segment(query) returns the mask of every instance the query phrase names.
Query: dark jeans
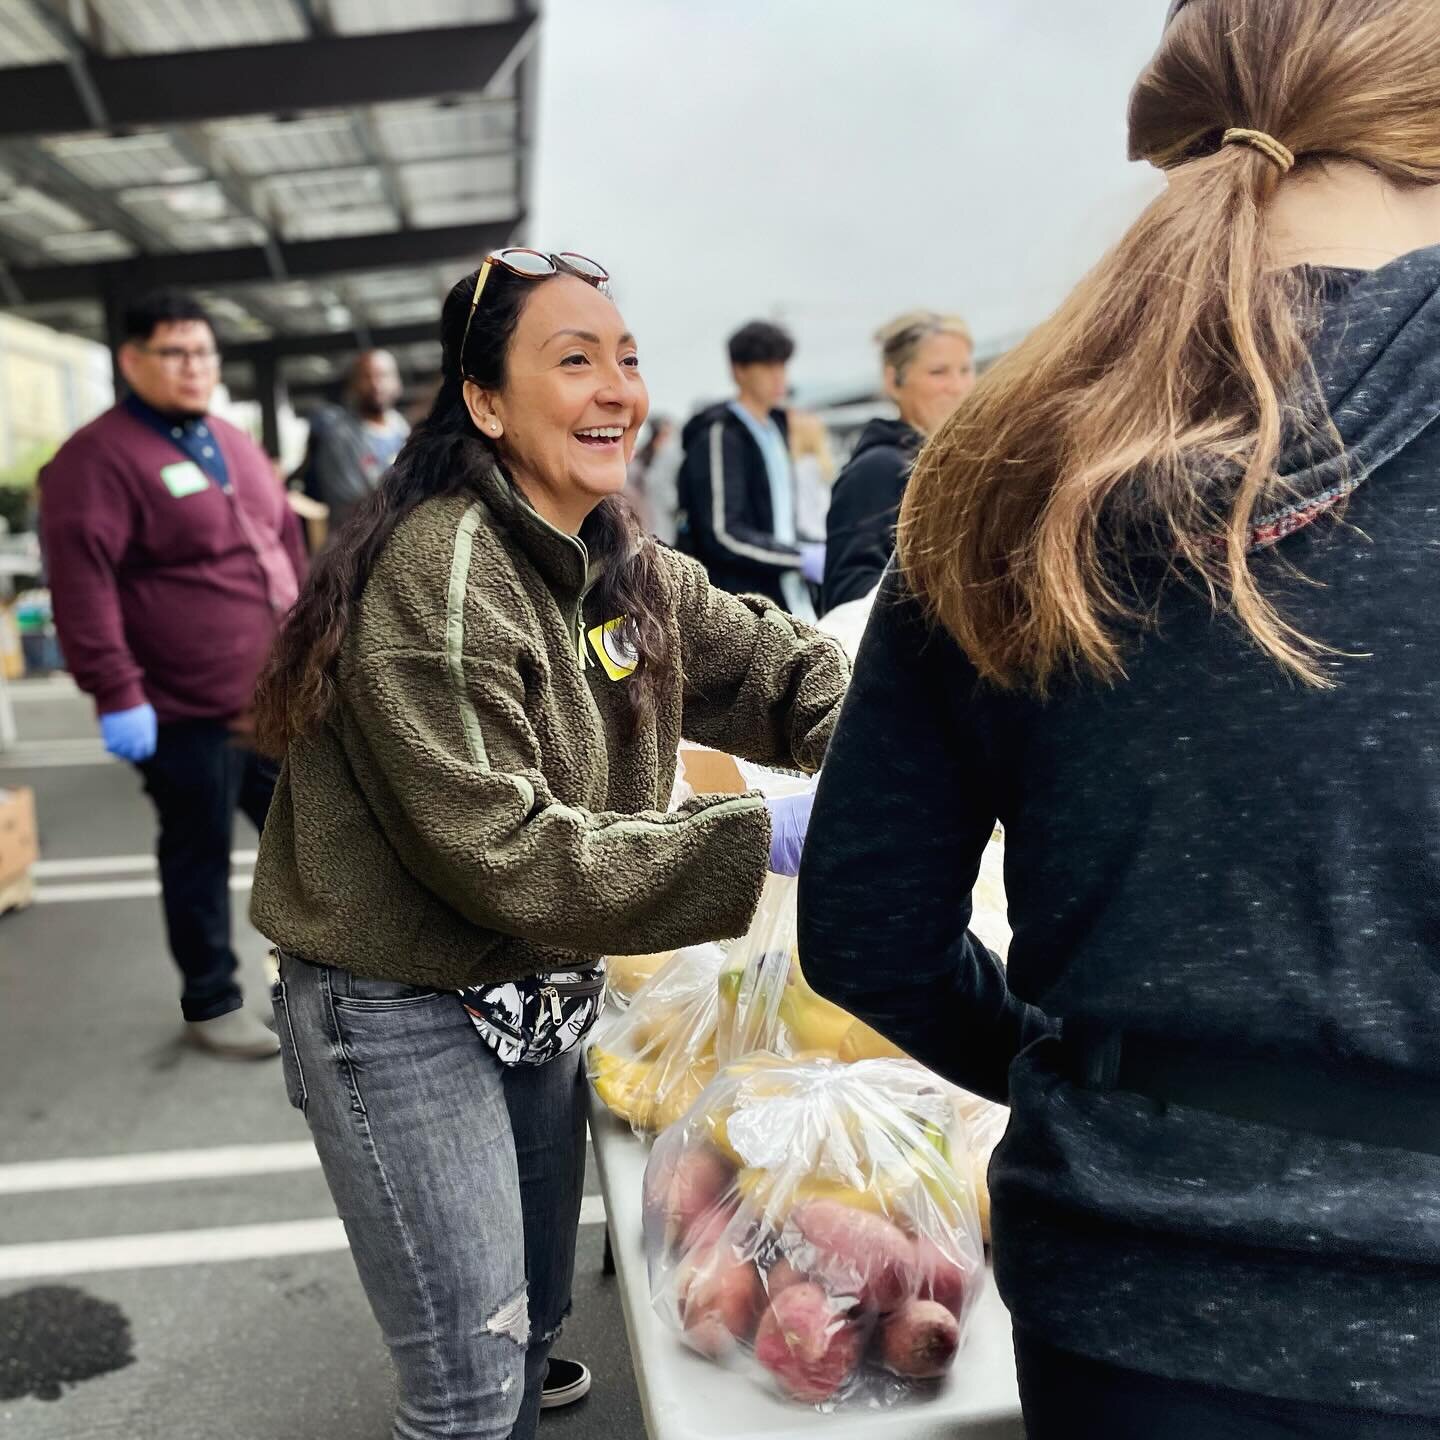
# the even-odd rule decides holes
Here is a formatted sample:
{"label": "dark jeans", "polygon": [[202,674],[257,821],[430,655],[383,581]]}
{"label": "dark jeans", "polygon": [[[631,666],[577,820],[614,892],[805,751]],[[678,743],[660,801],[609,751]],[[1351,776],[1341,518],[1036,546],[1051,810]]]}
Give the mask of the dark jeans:
{"label": "dark jeans", "polygon": [[1377,1412],[1270,1399],[1226,1389],[1176,1381],[1115,1367],[1055,1348],[1017,1331],[1015,1345],[1027,1440],[1415,1440],[1440,1438],[1440,1420],[1381,1414]]}
{"label": "dark jeans", "polygon": [[259,831],[263,826],[277,777],[276,766],[239,744],[224,722],[190,721],[160,725],[156,754],[138,767],[159,818],[158,858],[166,929],[171,952],[183,976],[182,1013],[188,1022],[215,1018],[241,1006],[243,996],[235,978],[238,962],[231,945],[230,867],[231,844],[236,808],[242,810]]}
{"label": "dark jeans", "polygon": [[504,1067],[476,1032],[457,994],[362,978],[283,955],[273,996],[288,1098],[305,1114],[361,1280],[395,1365],[399,1390],[393,1440],[534,1440],[546,1362],[569,1305],[585,1165],[584,1089],[578,1050],[539,1067]]}

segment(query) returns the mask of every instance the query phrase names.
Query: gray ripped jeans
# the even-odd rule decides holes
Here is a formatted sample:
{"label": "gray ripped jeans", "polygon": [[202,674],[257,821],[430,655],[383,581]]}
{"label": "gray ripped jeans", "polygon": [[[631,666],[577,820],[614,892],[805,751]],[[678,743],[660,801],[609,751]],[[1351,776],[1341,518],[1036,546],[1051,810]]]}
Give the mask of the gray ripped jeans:
{"label": "gray ripped jeans", "polygon": [[457,995],[355,976],[284,956],[273,996],[289,1099],[305,1113],[361,1279],[398,1373],[398,1398],[393,1440],[532,1440],[538,1422],[541,1386],[551,1345],[568,1310],[584,1172],[584,1105],[578,1051],[540,1067],[504,1068],[478,1036]]}

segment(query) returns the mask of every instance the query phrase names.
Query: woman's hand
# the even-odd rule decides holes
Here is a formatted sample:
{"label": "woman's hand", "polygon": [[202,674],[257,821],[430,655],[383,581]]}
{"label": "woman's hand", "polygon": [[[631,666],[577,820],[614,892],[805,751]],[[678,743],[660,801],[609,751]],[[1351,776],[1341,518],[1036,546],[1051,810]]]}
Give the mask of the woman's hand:
{"label": "woman's hand", "polygon": [[797,794],[767,798],[765,802],[771,818],[770,868],[773,873],[793,877],[798,875],[807,830],[814,801],[814,787],[813,782],[809,788]]}

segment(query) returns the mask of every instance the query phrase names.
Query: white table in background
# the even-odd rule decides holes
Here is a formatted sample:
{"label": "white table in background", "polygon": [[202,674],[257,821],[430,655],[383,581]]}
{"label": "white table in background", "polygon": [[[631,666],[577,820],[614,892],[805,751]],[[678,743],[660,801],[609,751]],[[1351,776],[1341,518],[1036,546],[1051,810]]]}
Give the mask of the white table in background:
{"label": "white table in background", "polygon": [[591,1093],[590,1127],[601,1180],[630,1347],[650,1440],[895,1440],[1020,1440],[1022,1433],[1009,1318],[991,1282],[972,1317],[964,1346],[942,1393],[931,1402],[885,1410],[839,1411],[827,1414],[786,1402],[766,1392],[752,1377],[722,1368],[690,1352],[662,1322],[651,1306],[642,1237],[642,1179],[648,1151]]}

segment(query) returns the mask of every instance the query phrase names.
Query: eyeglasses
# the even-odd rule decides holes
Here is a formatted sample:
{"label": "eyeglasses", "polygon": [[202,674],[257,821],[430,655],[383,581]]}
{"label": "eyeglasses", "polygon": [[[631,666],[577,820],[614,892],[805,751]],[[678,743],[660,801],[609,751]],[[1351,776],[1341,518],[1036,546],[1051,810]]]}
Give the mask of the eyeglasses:
{"label": "eyeglasses", "polygon": [[209,369],[217,365],[221,357],[218,349],[188,349],[181,347],[154,347],[143,345],[137,347],[144,353],[155,357],[168,369],[183,371],[189,363],[193,363],[197,369]]}
{"label": "eyeglasses", "polygon": [[487,256],[479,270],[459,353],[460,369],[465,374],[464,361],[470,330],[491,269],[498,266],[519,278],[533,280],[544,279],[562,272],[571,274],[598,288],[610,280],[608,272],[595,261],[573,252],[548,253],[521,247],[513,247],[494,252]]}

